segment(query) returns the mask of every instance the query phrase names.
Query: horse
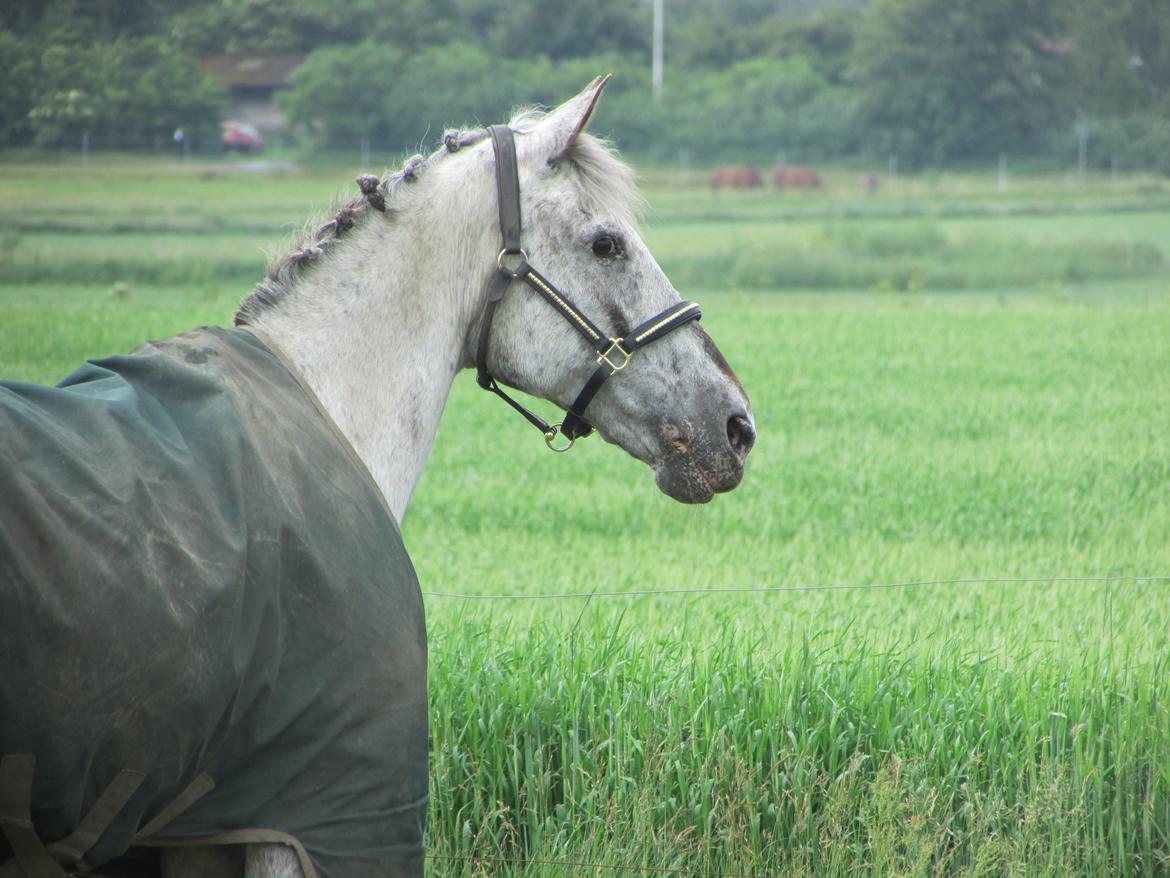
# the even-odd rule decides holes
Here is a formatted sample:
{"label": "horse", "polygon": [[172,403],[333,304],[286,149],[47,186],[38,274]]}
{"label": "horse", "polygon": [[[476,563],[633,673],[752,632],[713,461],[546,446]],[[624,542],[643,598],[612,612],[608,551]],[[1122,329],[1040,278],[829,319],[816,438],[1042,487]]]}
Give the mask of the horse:
{"label": "horse", "polygon": [[[239,305],[232,328],[204,327],[87,364],[55,387],[0,383],[0,711],[0,872],[37,878],[121,868],[139,857],[167,878],[345,878],[352,875],[422,876],[427,785],[426,640],[421,594],[398,529],[427,458],[453,381],[464,368],[538,428],[551,448],[561,451],[593,432],[651,467],[658,489],[682,503],[702,503],[739,485],[756,432],[744,386],[699,323],[700,307],[679,297],[638,234],[634,176],[609,145],[584,131],[608,78],[604,76],[553,111],[521,111],[505,126],[449,131],[432,155],[412,157],[396,175],[358,177],[359,194],[269,265],[267,276]],[[561,424],[549,425],[512,397],[505,387],[544,398],[567,410]]]}
{"label": "horse", "polygon": [[747,165],[738,165],[736,166],[722,166],[714,168],[711,178],[711,186],[716,190],[726,187],[731,188],[758,188],[763,184],[759,173],[755,167]]}
{"label": "horse", "polygon": [[770,175],[773,186],[778,189],[790,188],[805,189],[822,189],[822,181],[818,174],[807,166],[777,164],[772,170]]}

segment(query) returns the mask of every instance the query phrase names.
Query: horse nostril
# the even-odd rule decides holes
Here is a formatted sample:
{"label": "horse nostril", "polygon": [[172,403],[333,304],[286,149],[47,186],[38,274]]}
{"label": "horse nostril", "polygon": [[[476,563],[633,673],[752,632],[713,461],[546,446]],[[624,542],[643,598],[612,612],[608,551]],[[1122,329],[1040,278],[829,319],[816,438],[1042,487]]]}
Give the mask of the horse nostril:
{"label": "horse nostril", "polygon": [[727,434],[729,443],[733,450],[745,457],[753,446],[756,436],[754,429],[751,424],[745,417],[736,415],[730,418],[727,423]]}

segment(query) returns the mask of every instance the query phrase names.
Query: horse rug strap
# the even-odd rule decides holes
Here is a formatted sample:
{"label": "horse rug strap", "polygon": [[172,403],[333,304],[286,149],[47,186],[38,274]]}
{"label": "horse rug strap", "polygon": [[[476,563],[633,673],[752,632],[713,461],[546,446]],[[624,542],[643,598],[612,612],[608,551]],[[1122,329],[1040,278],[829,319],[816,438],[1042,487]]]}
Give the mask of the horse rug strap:
{"label": "horse rug strap", "polygon": [[274,348],[247,330],[208,328],[144,345],[132,353],[86,364],[56,387],[0,382],[0,757],[0,877],[57,878],[71,864],[105,873],[137,846],[283,841],[296,849],[308,878],[364,878],[369,875],[422,877],[427,780],[426,646],[421,593],[395,521],[361,462]]}
{"label": "horse rug strap", "polygon": [[[550,444],[558,431],[570,441],[590,434],[594,429],[585,416],[586,409],[606,380],[625,368],[636,350],[701,317],[699,304],[681,300],[645,321],[622,338],[609,337],[546,278],[530,265],[521,244],[522,231],[518,167],[514,134],[509,126],[497,125],[488,128],[494,148],[500,229],[503,247],[497,259],[497,268],[489,282],[476,350],[477,380],[480,386],[497,394],[545,434]],[[597,366],[569,408],[561,425],[550,425],[509,396],[490,373],[487,364],[490,330],[496,307],[514,279],[522,280],[550,304],[596,351]],[[517,263],[514,268],[508,265],[509,260]]]}
{"label": "horse rug strap", "polygon": [[[0,758],[0,829],[13,854],[12,860],[0,866],[0,878],[67,878],[68,873],[62,868],[62,863],[88,871],[85,856],[97,843],[121,810],[128,804],[146,778],[142,772],[125,769],[119,772],[104,790],[70,835],[46,846],[37,835],[31,814],[36,759],[34,754],[7,754]],[[147,838],[162,830],[193,803],[215,787],[208,775],[200,775],[169,805],[163,808],[150,823],[139,832],[139,837]]]}

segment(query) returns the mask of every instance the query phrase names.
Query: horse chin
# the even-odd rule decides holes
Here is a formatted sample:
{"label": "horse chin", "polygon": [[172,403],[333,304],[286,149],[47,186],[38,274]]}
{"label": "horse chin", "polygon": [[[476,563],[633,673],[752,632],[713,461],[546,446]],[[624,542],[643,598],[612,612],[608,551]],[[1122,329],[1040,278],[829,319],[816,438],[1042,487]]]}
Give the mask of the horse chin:
{"label": "horse chin", "polygon": [[700,504],[709,502],[715,494],[732,490],[741,482],[743,474],[742,462],[714,467],[706,466],[692,454],[673,454],[654,466],[655,480],[659,489],[676,501],[689,504]]}
{"label": "horse chin", "polygon": [[731,491],[739,485],[744,475],[746,459],[754,441],[754,428],[746,418],[732,418],[744,426],[735,428],[736,442],[718,440],[699,431],[687,419],[676,424],[662,420],[652,434],[613,434],[598,425],[598,432],[605,440],[622,448],[632,456],[650,466],[654,473],[657,486],[666,495],[679,502],[689,504],[708,503],[716,494]]}
{"label": "horse chin", "polygon": [[673,468],[662,466],[655,469],[655,481],[661,491],[678,502],[690,504],[700,504],[709,502],[713,497],[715,492],[699,472],[683,473]]}

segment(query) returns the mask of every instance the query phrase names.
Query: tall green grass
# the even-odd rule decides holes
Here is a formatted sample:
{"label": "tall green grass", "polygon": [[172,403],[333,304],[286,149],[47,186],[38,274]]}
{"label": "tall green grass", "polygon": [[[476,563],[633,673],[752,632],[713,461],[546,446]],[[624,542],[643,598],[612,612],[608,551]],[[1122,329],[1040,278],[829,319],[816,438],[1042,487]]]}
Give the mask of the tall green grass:
{"label": "tall green grass", "polygon": [[[1005,216],[984,215],[995,193],[927,192],[913,214],[855,199],[857,217],[834,216],[841,200],[786,205],[814,215],[770,216],[762,193],[720,199],[721,220],[695,218],[709,192],[653,192],[647,239],[682,287],[707,279],[705,261],[768,253],[794,267],[825,260],[825,279],[856,277],[845,289],[727,292],[728,276],[687,290],[752,396],[760,437],[742,487],[704,507],[680,507],[657,492],[647,468],[595,438],[560,457],[465,375],[458,379],[431,459],[403,527],[424,591],[478,596],[598,592],[594,598],[476,601],[430,594],[432,741],[431,873],[437,875],[718,875],[1164,875],[1170,873],[1170,589],[1170,569],[1170,286],[1162,263],[1170,251],[1170,215],[1148,199],[1135,211],[1041,188],[1014,196]],[[54,381],[82,360],[204,322],[224,322],[262,269],[261,239],[273,243],[333,193],[332,181],[283,177],[177,179],[138,168],[86,181],[39,178],[74,193],[78,214],[18,203],[37,186],[0,173],[0,222],[17,238],[0,273],[0,375]],[[948,582],[871,589],[616,596],[607,592],[1038,578],[1093,577],[1093,581]],[[944,292],[935,270],[952,263],[969,272],[975,292]],[[918,282],[900,282],[896,267],[922,264]],[[1085,258],[1085,272],[1050,271]],[[54,254],[83,268],[51,269]]]}
{"label": "tall green grass", "polygon": [[[527,431],[468,386],[458,387],[405,531],[425,588],[474,594],[888,583],[936,579],[1122,575],[1123,581],[943,584],[884,589],[478,603],[431,597],[435,850],[444,855],[674,867],[699,874],[804,875],[1161,875],[1170,867],[1170,582],[1141,579],[1170,570],[1170,454],[1167,450],[1170,302],[1085,304],[1056,297],[840,298],[705,294],[707,321],[752,394],[761,435],[743,487],[701,510],[681,508],[654,494],[644,468],[607,448],[586,447],[577,461],[542,457]],[[558,874],[486,860],[491,874]]]}
{"label": "tall green grass", "polygon": [[[619,624],[593,617],[566,631],[458,616],[432,640],[433,848],[440,855],[583,861],[620,866],[666,866],[705,875],[1162,874],[1167,866],[1170,789],[1167,658],[1139,671],[1112,663],[1098,640],[1069,663],[1036,657],[1033,644],[994,654],[972,654],[960,627],[923,655],[792,625],[746,636],[730,613],[713,624],[679,623],[671,633],[647,638],[635,616]],[[517,866],[491,874],[520,874]]]}

